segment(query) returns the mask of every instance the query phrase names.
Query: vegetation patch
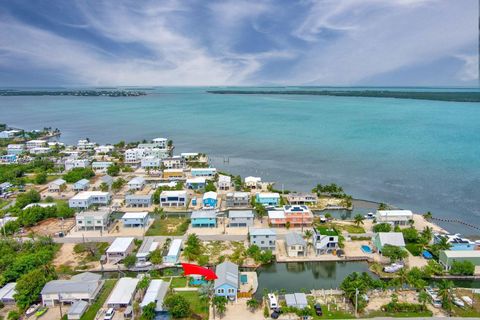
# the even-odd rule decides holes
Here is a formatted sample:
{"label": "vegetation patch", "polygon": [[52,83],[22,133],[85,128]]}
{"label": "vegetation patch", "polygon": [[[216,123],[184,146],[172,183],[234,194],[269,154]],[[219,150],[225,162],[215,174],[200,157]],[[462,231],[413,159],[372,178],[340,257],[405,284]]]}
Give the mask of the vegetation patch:
{"label": "vegetation patch", "polygon": [[187,230],[190,223],[190,219],[178,217],[167,217],[163,218],[157,217],[147,231],[145,236],[177,236],[184,235]]}

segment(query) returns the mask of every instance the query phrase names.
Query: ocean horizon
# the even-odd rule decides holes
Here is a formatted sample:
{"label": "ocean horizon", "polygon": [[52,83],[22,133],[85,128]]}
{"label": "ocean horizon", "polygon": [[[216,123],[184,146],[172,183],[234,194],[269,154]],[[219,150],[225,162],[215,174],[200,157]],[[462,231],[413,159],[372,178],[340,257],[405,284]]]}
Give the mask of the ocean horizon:
{"label": "ocean horizon", "polygon": [[[31,129],[47,127],[59,128],[62,132],[61,141],[72,143],[87,137],[98,143],[115,143],[121,140],[136,141],[158,137],[167,137],[173,140],[176,147],[175,152],[204,152],[211,155],[213,164],[222,170],[243,176],[258,175],[266,181],[276,182],[276,188],[308,192],[316,184],[337,183],[355,198],[384,202],[419,213],[430,211],[437,217],[462,220],[480,227],[480,109],[476,103],[383,98],[279,95],[219,95],[206,93],[207,89],[232,87],[138,87],[147,89],[147,95],[139,97],[13,96],[0,97],[0,122],[16,127]],[[337,87],[346,88],[429,90],[478,90],[478,88],[376,87]],[[438,223],[450,231],[470,235],[476,231],[455,223]],[[317,89],[336,87],[308,87]]]}

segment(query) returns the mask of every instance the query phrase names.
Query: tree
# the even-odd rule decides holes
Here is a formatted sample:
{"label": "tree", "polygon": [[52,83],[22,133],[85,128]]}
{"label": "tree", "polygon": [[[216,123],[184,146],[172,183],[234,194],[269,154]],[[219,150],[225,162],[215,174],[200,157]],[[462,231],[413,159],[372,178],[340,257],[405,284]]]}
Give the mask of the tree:
{"label": "tree", "polygon": [[111,164],[107,169],[107,174],[111,176],[118,176],[120,172],[121,169],[120,166],[119,166],[115,164]]}
{"label": "tree", "polygon": [[453,262],[449,271],[450,275],[473,275],[475,270],[475,266],[472,262],[465,260],[467,261],[453,261]]}
{"label": "tree", "polygon": [[247,306],[252,312],[257,309],[260,305],[259,301],[253,297],[247,301],[246,304]]}
{"label": "tree", "polygon": [[424,246],[428,245],[431,241],[433,237],[433,230],[431,227],[427,226],[422,230],[421,235],[421,242]]}
{"label": "tree", "polygon": [[68,183],[74,183],[82,179],[89,179],[96,175],[95,174],[93,170],[90,168],[85,168],[77,167],[79,168],[74,168],[64,175],[63,174],[63,179]]}
{"label": "tree", "polygon": [[363,219],[364,221],[364,216],[363,216],[360,214],[356,214],[354,217],[354,222],[356,226],[360,226],[360,224],[364,225]]}
{"label": "tree", "polygon": [[390,224],[386,223],[381,223],[373,226],[373,230],[375,233],[384,232],[390,232],[392,230],[392,226]]}
{"label": "tree", "polygon": [[423,288],[427,284],[425,280],[424,281],[425,274],[422,270],[417,267],[413,267],[408,271],[406,276],[407,282],[411,288],[412,287],[419,289]]}
{"label": "tree", "polygon": [[287,221],[285,225],[285,227],[288,231],[289,230],[291,225],[290,221]]}
{"label": "tree", "polygon": [[430,297],[425,290],[421,290],[419,293],[418,297],[418,301],[425,307],[427,302],[429,302],[429,297]]}
{"label": "tree", "polygon": [[388,205],[384,203],[380,203],[378,207],[378,210],[388,210],[389,208],[389,206]]}
{"label": "tree", "polygon": [[207,181],[207,183],[205,187],[205,191],[208,192],[212,191],[215,192],[217,191],[217,187],[216,189],[214,182],[212,180],[208,180],[210,181]]}
{"label": "tree", "polygon": [[125,267],[130,268],[134,266],[136,262],[136,258],[135,255],[131,254],[129,255],[123,259],[123,263]]}
{"label": "tree", "polygon": [[[346,276],[339,287],[344,291],[346,297],[355,305],[356,302],[358,302],[357,307],[359,311],[363,310],[367,304],[364,295],[368,290],[376,288],[381,288],[383,285],[381,280],[377,280],[373,279],[367,272],[361,273],[355,272]],[[358,296],[356,297],[357,289],[358,291]]]}
{"label": "tree", "polygon": [[408,255],[407,251],[406,251],[400,247],[387,244],[383,246],[382,251],[382,255],[391,259],[391,261],[396,261],[401,260],[407,257]]}
{"label": "tree", "polygon": [[441,264],[434,260],[429,260],[426,266],[424,266],[422,270],[426,277],[430,277],[433,275],[442,275],[444,271],[444,269]]}
{"label": "tree", "polygon": [[453,282],[448,280],[442,279],[438,284],[438,294],[442,301],[442,307],[446,310],[450,312],[452,307],[452,303],[453,295],[452,288],[453,290],[454,286]]}
{"label": "tree", "polygon": [[189,303],[182,295],[176,294],[170,294],[172,295],[168,295],[164,301],[164,306],[169,312],[173,318],[187,318],[191,313],[191,311]]}
{"label": "tree", "polygon": [[419,241],[419,236],[418,231],[414,228],[410,227],[402,230],[402,233],[406,243],[418,243]]}
{"label": "tree", "polygon": [[41,197],[38,191],[32,189],[27,192],[19,194],[17,197],[15,206],[20,209],[31,203],[36,203],[40,201]]}
{"label": "tree", "polygon": [[258,203],[256,203],[255,206],[255,210],[257,218],[260,218],[261,221],[263,221],[263,217],[267,215],[267,212],[265,208],[262,204]]}
{"label": "tree", "polygon": [[190,234],[187,239],[185,248],[184,249],[183,253],[186,258],[190,261],[196,260],[196,259],[200,254],[201,256],[202,248],[200,240],[196,234]]}
{"label": "tree", "polygon": [[16,293],[14,295],[17,305],[20,310],[24,310],[28,308],[33,302],[37,301],[39,296],[42,289],[48,281],[53,280],[55,276],[53,268],[38,268],[31,271],[25,274],[18,279],[15,289],[16,289]]}
{"label": "tree", "polygon": [[156,303],[154,302],[150,302],[149,304],[143,307],[142,313],[140,319],[141,320],[154,320],[156,315]]}
{"label": "tree", "polygon": [[424,219],[429,220],[431,220],[433,218],[433,214],[429,211],[423,215]]}
{"label": "tree", "polygon": [[212,301],[212,303],[215,309],[220,315],[224,314],[226,310],[227,298],[223,296],[215,296]]}
{"label": "tree", "polygon": [[149,259],[151,263],[155,265],[159,265],[162,264],[163,260],[163,258],[162,251],[159,249],[157,249],[153,251],[149,254]]}
{"label": "tree", "polygon": [[35,183],[38,184],[43,184],[47,182],[47,177],[48,177],[46,172],[42,171],[40,171],[40,172],[36,174],[35,179]]}

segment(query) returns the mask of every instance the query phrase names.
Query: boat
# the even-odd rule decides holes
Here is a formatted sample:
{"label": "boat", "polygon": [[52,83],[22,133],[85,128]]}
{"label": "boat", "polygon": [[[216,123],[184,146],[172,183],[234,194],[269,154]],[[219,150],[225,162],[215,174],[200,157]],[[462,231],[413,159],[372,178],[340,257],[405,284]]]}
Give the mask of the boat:
{"label": "boat", "polygon": [[404,267],[403,264],[395,263],[390,264],[392,265],[386,266],[384,267],[383,271],[387,273],[394,273],[398,271]]}
{"label": "boat", "polygon": [[466,307],[465,306],[464,300],[463,302],[460,298],[457,297],[454,297],[453,299],[453,303],[459,307],[464,308],[462,307]]}
{"label": "boat", "polygon": [[38,310],[35,314],[35,315],[37,318],[40,317],[47,312],[48,308],[49,307],[43,307],[39,309]]}
{"label": "boat", "polygon": [[467,305],[472,306],[473,304],[473,300],[468,296],[462,296],[461,298]]}
{"label": "boat", "polygon": [[426,293],[431,297],[430,301],[434,307],[438,308],[442,307],[442,303],[440,297],[439,299],[437,292],[439,291],[429,287],[425,287],[425,289]]}
{"label": "boat", "polygon": [[39,309],[40,305],[38,304],[33,304],[35,305],[31,305],[26,311],[26,315],[27,317],[32,315]]}

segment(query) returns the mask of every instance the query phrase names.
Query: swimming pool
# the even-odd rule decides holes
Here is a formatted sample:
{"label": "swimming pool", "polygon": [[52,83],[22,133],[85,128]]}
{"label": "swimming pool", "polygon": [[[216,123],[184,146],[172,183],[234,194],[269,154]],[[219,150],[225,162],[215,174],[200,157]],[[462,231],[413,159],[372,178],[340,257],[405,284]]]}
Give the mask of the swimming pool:
{"label": "swimming pool", "polygon": [[361,249],[364,253],[370,253],[368,254],[372,253],[372,249],[367,245],[363,245],[362,244]]}
{"label": "swimming pool", "polygon": [[244,284],[248,282],[248,279],[246,274],[241,274],[240,276],[240,280],[242,284]]}

